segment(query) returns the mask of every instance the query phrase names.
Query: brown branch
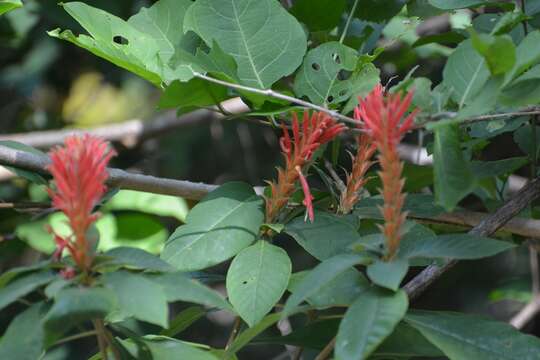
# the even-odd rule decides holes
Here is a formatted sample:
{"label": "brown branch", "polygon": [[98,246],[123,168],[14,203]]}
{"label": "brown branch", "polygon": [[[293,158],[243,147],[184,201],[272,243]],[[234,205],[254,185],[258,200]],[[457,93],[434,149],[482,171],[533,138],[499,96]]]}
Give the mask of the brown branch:
{"label": "brown branch", "polygon": [[526,324],[540,312],[540,296],[536,295],[533,299],[514,316],[509,322],[510,324],[518,329],[522,329]]}
{"label": "brown branch", "polygon": [[[481,236],[488,236],[492,234],[517,215],[521,211],[528,206],[528,204],[540,196],[540,178],[537,178],[529,183],[517,193],[494,213],[484,219],[469,232],[469,234]],[[434,265],[429,266],[405,285],[404,288],[411,300],[416,298],[434,282],[457,263],[457,261],[449,261],[440,266]]]}

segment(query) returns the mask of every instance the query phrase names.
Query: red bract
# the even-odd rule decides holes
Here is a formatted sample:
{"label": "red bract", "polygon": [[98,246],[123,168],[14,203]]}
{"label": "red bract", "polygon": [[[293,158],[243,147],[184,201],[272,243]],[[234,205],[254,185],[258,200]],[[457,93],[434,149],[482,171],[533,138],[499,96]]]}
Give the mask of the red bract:
{"label": "red bract", "polygon": [[64,146],[53,149],[50,153],[51,163],[48,168],[54,179],[55,189],[48,189],[54,207],[66,215],[73,234],[66,239],[55,234],[55,239],[57,246],[56,257],[60,256],[63,249],[67,248],[79,268],[84,271],[88,270],[91,265],[93,258],[92,252],[86,238],[86,234],[91,225],[95,222],[98,216],[93,210],[104,194],[106,190],[105,182],[108,177],[106,167],[111,158],[115,154],[102,139],[88,135],[81,136],[73,136],[66,138]]}
{"label": "red bract", "polygon": [[311,118],[308,112],[304,112],[302,124],[300,124],[296,114],[293,114],[292,129],[293,136],[291,137],[287,129],[283,125],[283,135],[280,139],[280,145],[286,161],[285,169],[278,168],[278,182],[269,182],[271,189],[271,196],[266,199],[266,222],[269,223],[273,222],[279,212],[287,203],[294,191],[296,181],[300,180],[305,197],[304,203],[307,208],[308,215],[311,221],[313,221],[313,212],[312,199],[308,184],[302,173],[302,169],[309,163],[313,154],[319,146],[330,141],[346,128],[345,126],[334,121],[328,114],[321,112],[312,113]]}
{"label": "red bract", "polygon": [[405,196],[403,192],[404,180],[402,176],[403,164],[399,157],[397,146],[406,132],[412,128],[413,120],[418,110],[415,110],[402,121],[403,116],[409,107],[413,96],[411,91],[403,100],[399,94],[385,94],[383,87],[379,84],[364,100],[360,99],[360,104],[355,110],[355,117],[362,119],[369,135],[379,151],[378,157],[381,168],[379,174],[383,186],[382,191],[384,204],[381,210],[385,223],[382,229],[386,239],[388,258],[392,258],[398,250],[401,237],[401,227],[405,220],[407,214],[402,212]]}

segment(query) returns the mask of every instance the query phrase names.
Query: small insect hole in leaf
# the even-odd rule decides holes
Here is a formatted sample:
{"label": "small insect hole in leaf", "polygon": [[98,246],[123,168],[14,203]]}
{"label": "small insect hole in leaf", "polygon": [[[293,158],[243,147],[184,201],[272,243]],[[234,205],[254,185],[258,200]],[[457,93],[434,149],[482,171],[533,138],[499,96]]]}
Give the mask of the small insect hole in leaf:
{"label": "small insect hole in leaf", "polygon": [[343,81],[349,79],[351,75],[351,73],[350,71],[344,70],[343,69],[338,72],[337,77],[338,80]]}
{"label": "small insect hole in leaf", "polygon": [[332,54],[332,59],[334,60],[336,64],[341,64],[341,60],[339,54],[335,53]]}
{"label": "small insect hole in leaf", "polygon": [[244,285],[245,285],[249,282],[246,280],[245,280],[241,283]]}
{"label": "small insect hole in leaf", "polygon": [[313,70],[318,71],[320,70],[320,65],[317,63],[312,63],[311,67],[312,67]]}
{"label": "small insect hole in leaf", "polygon": [[113,42],[117,44],[123,45],[127,45],[129,44],[129,40],[126,38],[120,35],[117,35],[113,37]]}
{"label": "small insect hole in leaf", "polygon": [[333,102],[334,98],[331,94],[329,97],[328,95],[327,102],[329,103]]}

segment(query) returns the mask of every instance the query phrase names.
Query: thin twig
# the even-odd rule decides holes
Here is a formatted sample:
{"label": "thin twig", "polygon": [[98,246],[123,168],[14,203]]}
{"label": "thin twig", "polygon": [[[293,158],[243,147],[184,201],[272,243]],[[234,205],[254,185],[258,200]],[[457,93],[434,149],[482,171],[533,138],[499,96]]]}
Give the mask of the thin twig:
{"label": "thin twig", "polygon": [[241,318],[238,316],[236,316],[234,321],[233,326],[226,345],[225,348],[225,350],[226,352],[233,343],[240,329],[242,322],[241,323]]}
{"label": "thin twig", "polygon": [[68,336],[57,341],[53,344],[53,346],[57,346],[65,343],[83,338],[97,335],[97,332],[94,330],[84,332],[80,333],[70,336]]}
{"label": "thin twig", "polygon": [[[529,183],[502,206],[493,214],[485,218],[468,233],[479,236],[488,236],[492,234],[513,218],[533,201],[540,196],[540,178],[536,178],[535,180]],[[411,300],[415,299],[433,283],[457,263],[457,261],[448,261],[441,265],[430,265],[405,285],[404,288]]]}
{"label": "thin twig", "polygon": [[316,360],[325,360],[329,358],[334,348],[336,341],[336,337],[334,337],[324,348],[317,356],[315,359]]}
{"label": "thin twig", "polygon": [[92,322],[94,326],[95,330],[96,338],[97,336],[98,345],[102,360],[108,360],[107,349],[106,341],[104,332],[104,328],[103,324],[101,320],[93,320]]}
{"label": "thin twig", "polygon": [[510,324],[518,329],[522,329],[531,319],[535,317],[538,312],[540,312],[540,296],[538,295],[533,298],[533,300],[520,310],[509,322]]}
{"label": "thin twig", "polygon": [[24,210],[33,209],[48,209],[52,206],[51,205],[50,203],[40,202],[15,202],[17,203],[10,202],[6,203],[2,202],[0,202],[0,209],[26,209]]}
{"label": "thin twig", "polygon": [[342,33],[339,40],[340,43],[344,43],[342,42],[344,41],[353,17],[354,17],[354,14],[356,11],[357,6],[359,2],[359,0],[355,0],[350,12],[347,18],[347,20]]}

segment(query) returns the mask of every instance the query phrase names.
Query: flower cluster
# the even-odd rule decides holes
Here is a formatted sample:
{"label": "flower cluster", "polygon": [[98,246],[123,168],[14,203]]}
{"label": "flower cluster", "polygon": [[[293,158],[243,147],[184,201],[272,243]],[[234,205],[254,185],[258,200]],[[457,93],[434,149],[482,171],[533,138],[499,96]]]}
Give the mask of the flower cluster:
{"label": "flower cluster", "polygon": [[295,113],[293,114],[292,129],[292,138],[287,129],[283,125],[283,135],[280,139],[280,144],[285,160],[285,169],[278,168],[278,178],[277,182],[269,182],[271,193],[270,197],[266,198],[266,222],[270,223],[275,220],[280,210],[286,205],[295,189],[295,183],[299,180],[304,193],[304,201],[309,219],[313,222],[314,216],[312,202],[312,198],[307,181],[303,173],[305,167],[309,162],[313,154],[321,145],[330,141],[346,128],[345,126],[336,122],[327,114],[323,112],[318,112],[314,113],[310,116],[308,112],[305,112],[301,126]]}
{"label": "flower cluster", "polygon": [[382,193],[384,204],[381,210],[385,223],[382,229],[387,245],[387,258],[392,258],[397,252],[401,236],[401,227],[405,220],[407,214],[401,211],[406,197],[403,192],[404,182],[402,178],[403,164],[399,157],[397,146],[405,133],[411,129],[417,110],[415,110],[402,121],[404,115],[410,106],[413,94],[411,91],[403,100],[399,94],[386,94],[382,86],[378,85],[364,100],[360,99],[360,104],[355,110],[355,117],[363,119],[365,128],[379,152],[378,158],[381,168],[379,174],[382,184]]}
{"label": "flower cluster", "polygon": [[110,150],[107,143],[99,138],[88,135],[82,136],[73,136],[66,138],[64,146],[53,149],[50,153],[51,163],[48,168],[54,179],[55,187],[48,190],[54,207],[64,213],[68,219],[72,234],[68,237],[62,237],[56,234],[54,236],[57,247],[54,256],[59,259],[64,249],[68,250],[79,269],[86,272],[92,264],[93,258],[93,251],[87,237],[87,233],[90,227],[97,219],[100,214],[92,212],[106,191],[105,181],[109,177],[106,167],[111,158],[115,155],[114,151]]}

